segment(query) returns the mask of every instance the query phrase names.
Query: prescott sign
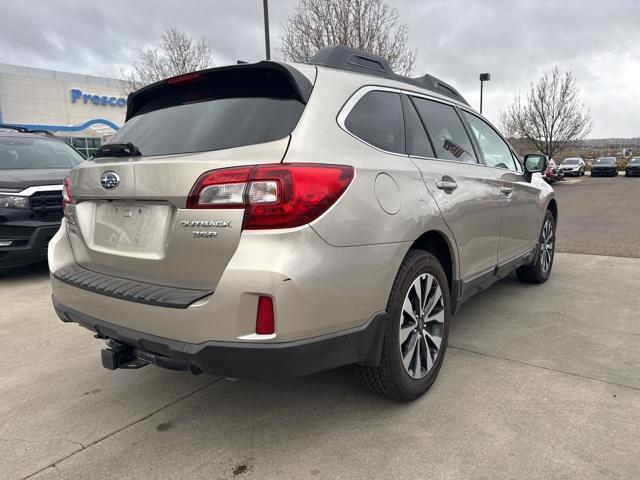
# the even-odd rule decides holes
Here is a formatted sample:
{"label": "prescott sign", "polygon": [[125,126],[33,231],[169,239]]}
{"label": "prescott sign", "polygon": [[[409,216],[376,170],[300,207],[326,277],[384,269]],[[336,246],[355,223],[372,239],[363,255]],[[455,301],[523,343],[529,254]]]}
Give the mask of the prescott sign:
{"label": "prescott sign", "polygon": [[80,101],[85,104],[91,103],[95,105],[118,107],[122,108],[126,106],[127,101],[124,97],[104,96],[88,93],[84,93],[79,89],[74,88],[70,90],[71,103],[76,103]]}

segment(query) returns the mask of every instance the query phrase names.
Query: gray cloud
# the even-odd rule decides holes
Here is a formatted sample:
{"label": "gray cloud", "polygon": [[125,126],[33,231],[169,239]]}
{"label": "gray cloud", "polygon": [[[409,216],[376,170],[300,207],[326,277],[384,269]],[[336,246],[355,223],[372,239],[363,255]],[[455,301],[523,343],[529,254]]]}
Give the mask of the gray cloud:
{"label": "gray cloud", "polygon": [[[634,0],[569,0],[561,1],[513,0],[424,0],[388,0],[401,11],[402,20],[410,25],[410,45],[418,50],[417,75],[427,71],[454,85],[477,108],[479,96],[478,73],[485,71],[492,72],[492,80],[485,88],[485,113],[493,122],[518,91],[525,92],[534,80],[557,65],[560,69],[573,71],[582,90],[584,102],[591,108],[594,126],[591,136],[640,136],[640,30],[638,26],[640,3]],[[233,63],[237,60],[256,61],[264,57],[262,17],[262,2],[258,0],[223,0],[155,1],[114,0],[107,2],[60,0],[54,2],[24,0],[3,4],[0,20],[0,62],[117,77],[121,65],[134,56],[137,49],[156,44],[164,27],[176,26],[198,37],[205,37],[214,48],[216,65]],[[293,13],[297,0],[270,0],[272,47],[277,48],[281,23]]]}

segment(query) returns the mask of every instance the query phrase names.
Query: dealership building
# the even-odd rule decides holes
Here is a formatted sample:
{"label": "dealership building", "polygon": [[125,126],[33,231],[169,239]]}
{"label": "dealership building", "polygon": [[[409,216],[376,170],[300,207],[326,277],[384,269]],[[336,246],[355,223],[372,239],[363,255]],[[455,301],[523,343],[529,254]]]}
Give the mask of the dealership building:
{"label": "dealership building", "polygon": [[34,130],[47,130],[71,144],[85,156],[89,156],[94,150],[115,133],[124,124],[126,109],[126,95],[122,82],[116,79],[4,64],[0,63],[0,124],[25,127]]}

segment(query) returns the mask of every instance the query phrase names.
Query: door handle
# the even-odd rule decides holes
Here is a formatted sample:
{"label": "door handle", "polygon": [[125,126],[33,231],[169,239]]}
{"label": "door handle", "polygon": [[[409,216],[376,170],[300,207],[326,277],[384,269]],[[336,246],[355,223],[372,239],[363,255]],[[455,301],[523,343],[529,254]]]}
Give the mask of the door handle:
{"label": "door handle", "polygon": [[504,187],[500,187],[500,191],[506,196],[510,196],[512,192],[512,188],[511,187],[507,187],[503,186]]}
{"label": "door handle", "polygon": [[450,192],[456,189],[458,186],[456,182],[451,180],[452,181],[444,180],[440,180],[436,182],[436,185],[438,189]]}

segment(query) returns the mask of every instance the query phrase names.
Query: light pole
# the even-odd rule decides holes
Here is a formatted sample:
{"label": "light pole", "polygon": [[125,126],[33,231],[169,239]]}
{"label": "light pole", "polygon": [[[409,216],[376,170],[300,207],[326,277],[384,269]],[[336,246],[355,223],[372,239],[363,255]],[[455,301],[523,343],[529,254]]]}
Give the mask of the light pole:
{"label": "light pole", "polygon": [[490,73],[481,73],[479,77],[480,83],[481,83],[480,92],[480,113],[482,113],[483,101],[483,85],[484,81],[490,81],[491,77]]}
{"label": "light pole", "polygon": [[268,5],[268,0],[263,0],[264,21],[265,35],[266,60],[270,60],[270,49],[269,28]]}

